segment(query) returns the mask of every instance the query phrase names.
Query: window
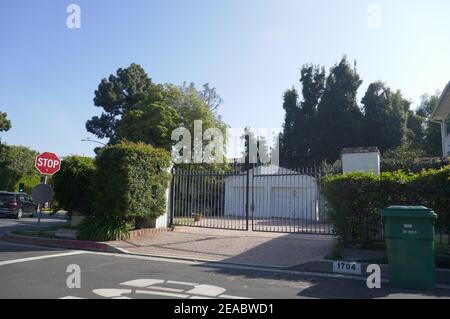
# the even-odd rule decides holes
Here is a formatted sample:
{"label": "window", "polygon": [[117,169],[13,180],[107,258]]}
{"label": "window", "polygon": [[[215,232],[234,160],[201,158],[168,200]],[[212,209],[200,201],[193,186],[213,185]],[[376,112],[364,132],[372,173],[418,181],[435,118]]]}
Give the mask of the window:
{"label": "window", "polygon": [[11,194],[4,193],[0,193],[0,202],[11,202],[15,201],[15,195]]}
{"label": "window", "polygon": [[450,134],[450,120],[447,120],[445,124],[446,130],[446,136],[449,136]]}

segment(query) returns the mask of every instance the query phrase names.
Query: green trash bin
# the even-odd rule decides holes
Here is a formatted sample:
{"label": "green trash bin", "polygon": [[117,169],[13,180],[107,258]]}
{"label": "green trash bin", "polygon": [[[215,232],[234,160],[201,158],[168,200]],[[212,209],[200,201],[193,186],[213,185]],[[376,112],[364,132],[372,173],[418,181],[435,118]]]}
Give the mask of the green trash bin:
{"label": "green trash bin", "polygon": [[387,245],[387,251],[389,266],[389,274],[390,284],[396,287],[423,290],[429,290],[434,288],[436,284],[434,230],[434,226],[437,216],[432,210],[422,206],[391,206],[386,209],[382,210],[382,216],[384,228],[384,233]]}

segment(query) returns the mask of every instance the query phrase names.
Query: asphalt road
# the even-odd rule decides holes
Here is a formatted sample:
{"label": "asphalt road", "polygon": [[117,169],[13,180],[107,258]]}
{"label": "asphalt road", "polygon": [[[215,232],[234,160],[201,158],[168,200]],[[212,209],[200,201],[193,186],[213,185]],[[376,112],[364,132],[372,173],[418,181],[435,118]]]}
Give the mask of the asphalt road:
{"label": "asphalt road", "polygon": [[[158,258],[55,249],[9,243],[1,240],[1,234],[8,230],[33,226],[37,219],[24,219],[20,221],[0,219],[0,298],[178,298],[270,298],[281,299],[304,298],[421,298],[450,297],[450,290],[438,289],[430,293],[425,293],[391,288],[385,283],[381,289],[368,289],[365,281],[278,271],[262,270],[258,268],[236,266],[213,263],[195,262]],[[43,220],[43,225],[50,225],[61,220],[55,219]],[[77,276],[79,270],[80,288],[77,288]]]}
{"label": "asphalt road", "polygon": [[[297,298],[417,298],[450,297],[450,290],[440,289],[430,294],[384,287],[373,290],[367,289],[365,281],[262,271],[251,268],[243,268],[207,263],[198,263],[157,258],[50,249],[0,242],[0,298],[115,298],[119,297],[136,298],[229,298],[233,297],[286,299]],[[80,269],[80,288],[69,288],[67,283],[74,285],[73,266]]]}
{"label": "asphalt road", "polygon": [[42,213],[41,220],[41,225],[38,224],[38,218],[36,217],[33,218],[25,217],[19,220],[15,219],[10,219],[2,217],[0,219],[0,238],[7,232],[14,230],[32,228],[39,227],[37,226],[46,227],[54,225],[57,223],[61,223],[66,222],[64,219],[64,215],[59,214],[54,216],[50,216],[46,213]]}

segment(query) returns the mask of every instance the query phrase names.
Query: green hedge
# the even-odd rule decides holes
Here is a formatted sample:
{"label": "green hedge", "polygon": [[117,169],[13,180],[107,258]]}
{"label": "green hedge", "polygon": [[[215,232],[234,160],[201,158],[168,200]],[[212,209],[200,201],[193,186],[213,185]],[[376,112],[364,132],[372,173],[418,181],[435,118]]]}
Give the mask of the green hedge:
{"label": "green hedge", "polygon": [[17,192],[20,184],[23,183],[25,187],[25,191],[30,194],[33,187],[40,183],[40,175],[34,166],[35,157],[38,153],[35,151],[23,146],[0,144],[0,190]]}
{"label": "green hedge", "polygon": [[163,214],[166,208],[166,200],[165,196],[170,178],[169,168],[171,163],[170,154],[166,151],[141,143],[122,142],[115,145],[107,146],[100,151],[95,161],[96,171],[94,181],[94,186],[96,197],[94,203],[95,214],[103,216],[113,216],[124,218],[128,221],[133,221],[138,218],[157,217]]}
{"label": "green hedge", "polygon": [[361,243],[381,239],[382,233],[381,216],[380,209],[393,205],[422,205],[433,209],[438,215],[437,226],[446,229],[450,229],[450,166],[435,170],[425,170],[415,174],[400,171],[384,173],[379,176],[365,173],[351,173],[340,175],[326,176],[323,189],[327,202],[327,214],[328,222],[332,225],[335,235],[344,240]]}
{"label": "green hedge", "polygon": [[93,189],[92,187],[93,177],[95,170],[93,158],[78,156],[70,156],[65,158],[61,163],[61,170],[53,176],[52,183],[54,190],[54,198],[58,204],[58,208],[66,210],[71,214],[75,212],[87,215],[92,214],[93,210],[92,206],[93,200]]}

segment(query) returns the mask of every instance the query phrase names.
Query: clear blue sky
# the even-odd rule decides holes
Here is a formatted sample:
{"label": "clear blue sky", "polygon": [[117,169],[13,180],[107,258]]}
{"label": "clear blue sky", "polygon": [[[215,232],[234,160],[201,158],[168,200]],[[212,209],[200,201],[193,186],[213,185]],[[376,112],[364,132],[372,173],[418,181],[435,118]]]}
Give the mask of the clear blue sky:
{"label": "clear blue sky", "polygon": [[[133,62],[140,63],[155,82],[168,82],[179,84],[192,81],[199,85],[208,82],[218,90],[225,102],[219,111],[225,121],[233,127],[253,126],[263,128],[280,128],[284,117],[281,100],[283,91],[295,85],[298,89],[299,68],[302,64],[310,62],[330,67],[344,54],[357,61],[357,68],[364,82],[359,92],[361,97],[370,82],[381,79],[394,89],[399,89],[417,105],[420,95],[442,89],[450,79],[450,0],[423,1],[405,0],[368,1],[360,0],[285,1],[281,0],[164,1],[138,0],[123,1],[115,0],[37,0],[33,1],[3,0],[0,6],[0,111],[6,111],[13,124],[12,130],[0,136],[4,142],[29,146],[39,151],[54,151],[61,155],[76,154],[92,155],[95,144],[80,142],[86,137],[85,122],[94,115],[100,114],[100,109],[93,105],[94,91],[102,78]],[[71,2],[81,6],[81,29],[75,30],[66,28],[66,8]],[[379,28],[369,28],[367,7],[374,2],[382,10]]]}

